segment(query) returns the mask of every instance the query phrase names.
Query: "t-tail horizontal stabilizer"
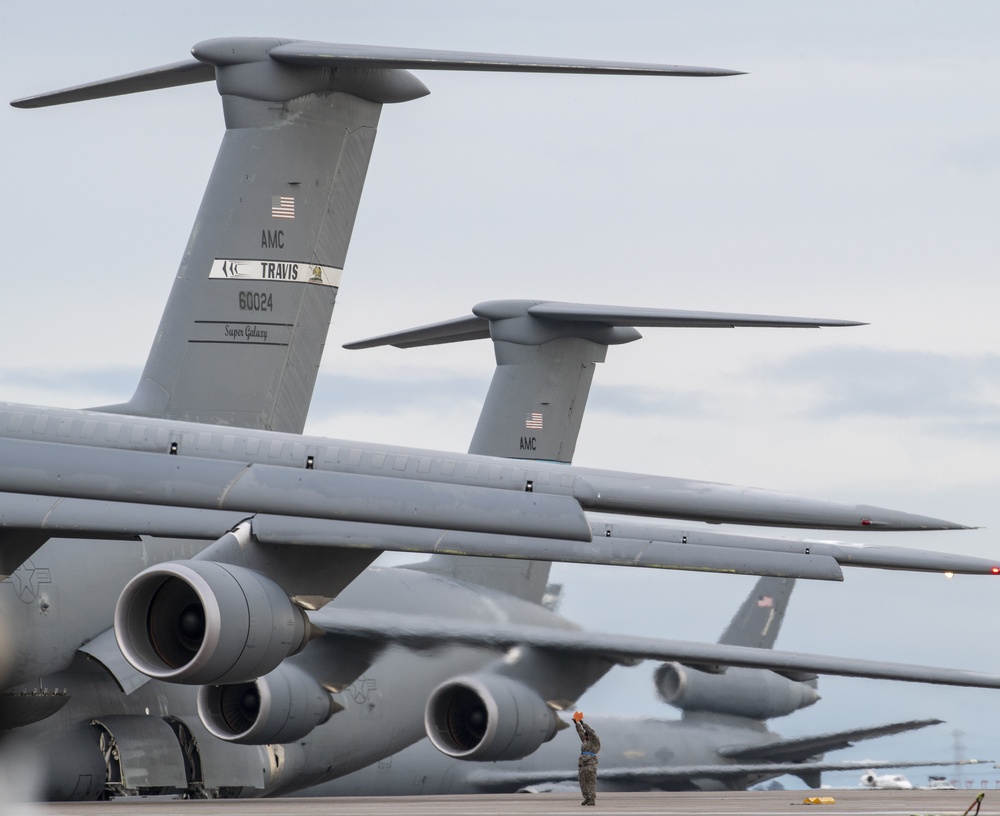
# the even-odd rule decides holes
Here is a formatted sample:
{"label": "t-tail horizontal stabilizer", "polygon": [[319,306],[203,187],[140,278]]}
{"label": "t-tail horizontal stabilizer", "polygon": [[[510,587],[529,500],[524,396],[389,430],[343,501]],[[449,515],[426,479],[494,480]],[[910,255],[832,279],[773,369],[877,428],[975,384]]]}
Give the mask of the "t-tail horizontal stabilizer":
{"label": "t-tail horizontal stabilizer", "polygon": [[[329,43],[271,38],[232,37],[207,40],[192,47],[194,59],[12,101],[14,107],[34,108],[179,86],[216,79],[215,69],[254,62],[272,62],[285,68],[301,68],[301,75],[312,74],[311,81],[338,82],[344,69],[353,69],[354,79],[386,72],[402,73],[405,69],[428,70],[694,77],[738,76],[744,72],[716,68],[615,61],[527,56]],[[332,69],[321,80],[315,68]],[[226,93],[221,82],[220,91]]]}
{"label": "t-tail horizontal stabilizer", "polygon": [[349,350],[388,345],[404,348],[492,338],[498,365],[469,450],[514,458],[571,463],[597,363],[605,361],[607,348],[642,338],[636,327],[734,328],[739,327],[806,328],[864,325],[853,321],[731,313],[597,305],[528,300],[503,300],[480,303],[473,308],[473,315],[385,335],[345,345]]}

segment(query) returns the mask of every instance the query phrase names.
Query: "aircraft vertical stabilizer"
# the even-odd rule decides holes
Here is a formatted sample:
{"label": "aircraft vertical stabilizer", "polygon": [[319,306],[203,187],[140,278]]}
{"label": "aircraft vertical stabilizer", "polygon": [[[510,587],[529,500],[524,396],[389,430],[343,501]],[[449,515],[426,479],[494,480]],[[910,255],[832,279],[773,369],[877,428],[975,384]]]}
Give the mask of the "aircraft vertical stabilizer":
{"label": "aircraft vertical stabilizer", "polygon": [[787,578],[765,577],[758,580],[753,589],[744,601],[719,640],[721,644],[771,649],[773,648],[786,612],[791,594],[796,580]]}
{"label": "aircraft vertical stabilizer", "polygon": [[[731,667],[720,673],[710,666],[683,665],[677,662],[665,662],[654,671],[654,685],[661,700],[681,710],[685,720],[724,717],[762,723],[772,718],[784,716],[819,701],[814,673],[793,671],[781,672],[745,667]],[[743,602],[718,641],[719,645],[758,649],[773,649],[795,582],[793,578],[761,577]]]}
{"label": "aircraft vertical stabilizer", "polygon": [[[121,413],[299,433],[303,430],[318,371],[382,108],[378,90],[358,82],[342,90],[327,79],[310,83],[307,69],[290,69],[268,59],[268,49],[281,41],[233,41],[227,49],[219,40],[195,47],[196,57],[213,66],[222,96],[227,130],[138,388],[129,402],[100,409]],[[421,95],[422,85],[414,78],[413,96]]]}

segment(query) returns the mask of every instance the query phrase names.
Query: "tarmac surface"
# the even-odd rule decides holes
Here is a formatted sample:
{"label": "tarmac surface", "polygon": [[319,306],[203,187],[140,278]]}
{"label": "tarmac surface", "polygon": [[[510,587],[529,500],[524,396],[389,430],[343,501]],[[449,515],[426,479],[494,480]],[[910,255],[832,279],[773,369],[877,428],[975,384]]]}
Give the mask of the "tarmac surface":
{"label": "tarmac surface", "polygon": [[[498,816],[502,814],[535,814],[542,816],[612,813],[645,814],[652,816],[684,816],[706,814],[742,814],[746,816],[779,816],[783,814],[834,816],[841,814],[935,814],[961,816],[974,801],[979,790],[931,791],[888,791],[828,790],[806,791],[698,793],[602,793],[596,806],[581,811],[579,796],[567,794],[508,794],[456,796],[389,797],[189,801],[146,799],[119,800],[111,802],[42,804],[17,807],[0,801],[0,814],[14,816],[96,816],[105,814],[127,816],[324,816]],[[987,791],[980,812],[981,816],[1000,814],[1000,791]],[[833,797],[833,804],[804,804],[804,799],[815,796]]]}

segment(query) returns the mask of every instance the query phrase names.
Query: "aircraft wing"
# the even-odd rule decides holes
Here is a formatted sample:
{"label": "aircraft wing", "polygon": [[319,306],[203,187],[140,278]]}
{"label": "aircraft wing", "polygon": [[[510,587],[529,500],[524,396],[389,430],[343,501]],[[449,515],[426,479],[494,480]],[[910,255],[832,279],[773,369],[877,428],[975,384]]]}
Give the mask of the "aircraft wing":
{"label": "aircraft wing", "polygon": [[240,512],[245,516],[257,513],[292,514],[303,517],[511,534],[522,534],[589,541],[593,537],[578,500],[570,495],[495,489],[487,487],[262,464],[75,445],[5,439],[0,444],[5,466],[0,471],[0,491],[31,496],[56,496],[66,499]]}
{"label": "aircraft wing", "polygon": [[220,426],[5,404],[12,421],[0,434],[0,491],[96,500],[296,515],[313,518],[363,520],[387,523],[548,536],[589,541],[592,537],[582,511],[705,522],[821,529],[906,530],[969,529],[947,520],[874,506],[816,499],[751,487],[541,462],[514,462],[508,459],[394,446],[379,446],[249,429],[235,434]]}
{"label": "aircraft wing", "polygon": [[423,650],[437,646],[460,644],[503,651],[519,646],[530,646],[542,650],[574,656],[593,656],[631,665],[637,660],[652,659],[678,662],[706,671],[719,672],[730,666],[766,669],[798,678],[805,673],[835,675],[984,688],[1000,688],[1000,675],[952,668],[934,667],[717,644],[712,644],[515,624],[465,622],[431,616],[398,614],[368,610],[342,609],[328,606],[309,614],[311,621],[329,636],[355,639],[364,638]]}
{"label": "aircraft wing", "polygon": [[720,749],[719,753],[729,759],[752,761],[794,761],[836,750],[852,747],[855,742],[903,733],[942,723],[940,719],[924,719],[889,724],[885,725],[803,737],[781,739],[775,742],[744,747],[736,746]]}
{"label": "aircraft wing", "polygon": [[[133,539],[143,535],[177,538],[214,540],[249,517],[256,539],[264,544],[359,549],[531,559],[571,563],[686,570],[827,580],[843,580],[842,566],[848,566],[985,575],[998,574],[996,562],[973,556],[898,547],[711,532],[660,525],[590,522],[591,541],[585,542],[546,537],[363,522],[346,519],[318,519],[234,509],[184,506],[184,499],[178,495],[176,505],[110,501],[0,492],[0,536],[7,531],[40,531],[42,535],[32,546],[39,546],[44,536],[121,538]],[[7,575],[31,553],[11,552],[0,537],[0,575]]]}
{"label": "aircraft wing", "polygon": [[[588,521],[591,541],[569,540],[553,536],[553,520],[533,533],[530,519],[515,527],[499,516],[492,532],[480,524],[479,531],[459,529],[466,524],[459,515],[452,522],[457,529],[417,526],[415,517],[398,524],[368,522],[354,508],[339,518],[315,518],[254,511],[252,499],[231,505],[235,493],[215,487],[219,501],[193,501],[183,494],[183,485],[161,496],[162,503],[62,497],[41,494],[0,492],[0,576],[7,575],[31,553],[4,541],[3,533],[17,532],[16,541],[23,541],[26,530],[38,534],[29,541],[32,548],[39,546],[46,536],[73,537],[134,538],[143,535],[177,538],[212,540],[250,518],[256,539],[265,544],[532,559],[572,563],[689,570],[827,580],[843,580],[842,566],[848,566],[987,575],[999,572],[996,562],[977,557],[900,547],[726,533],[658,525]],[[512,493],[506,497],[532,510],[558,505],[576,515],[567,497]],[[157,465],[171,467],[175,458],[149,454]],[[269,497],[266,510],[281,510],[281,494]],[[298,471],[284,469],[284,476],[294,490]],[[578,527],[571,532],[579,539],[586,533]],[[334,506],[318,503],[320,512]],[[532,496],[544,501],[541,506],[532,501]],[[578,519],[565,517],[575,527]],[[549,504],[548,498],[564,500]]]}
{"label": "aircraft wing", "polygon": [[[992,764],[992,760],[973,759],[957,761],[953,760],[891,761],[871,760],[827,762],[720,764],[681,766],[600,767],[599,779],[633,783],[644,783],[654,787],[694,779],[715,779],[724,780],[744,777],[763,776],[773,777],[785,774],[802,775],[816,774],[826,771],[859,771],[894,768],[960,765]],[[479,787],[508,789],[516,785],[521,787],[549,782],[577,780],[577,768],[538,770],[511,770],[483,767],[470,774],[469,779]]]}

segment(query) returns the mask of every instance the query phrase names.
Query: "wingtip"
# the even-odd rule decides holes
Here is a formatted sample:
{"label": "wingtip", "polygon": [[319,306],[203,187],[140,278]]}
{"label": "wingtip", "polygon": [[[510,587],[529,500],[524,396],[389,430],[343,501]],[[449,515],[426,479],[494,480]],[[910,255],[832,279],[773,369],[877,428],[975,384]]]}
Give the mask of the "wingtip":
{"label": "wingtip", "polygon": [[864,508],[867,512],[860,518],[860,527],[867,530],[936,531],[968,530],[977,528],[968,526],[938,518],[899,512],[887,511],[882,508]]}
{"label": "wingtip", "polygon": [[677,73],[681,75],[693,77],[721,77],[745,75],[749,72],[729,69],[705,67],[691,67],[689,68],[684,68]]}

